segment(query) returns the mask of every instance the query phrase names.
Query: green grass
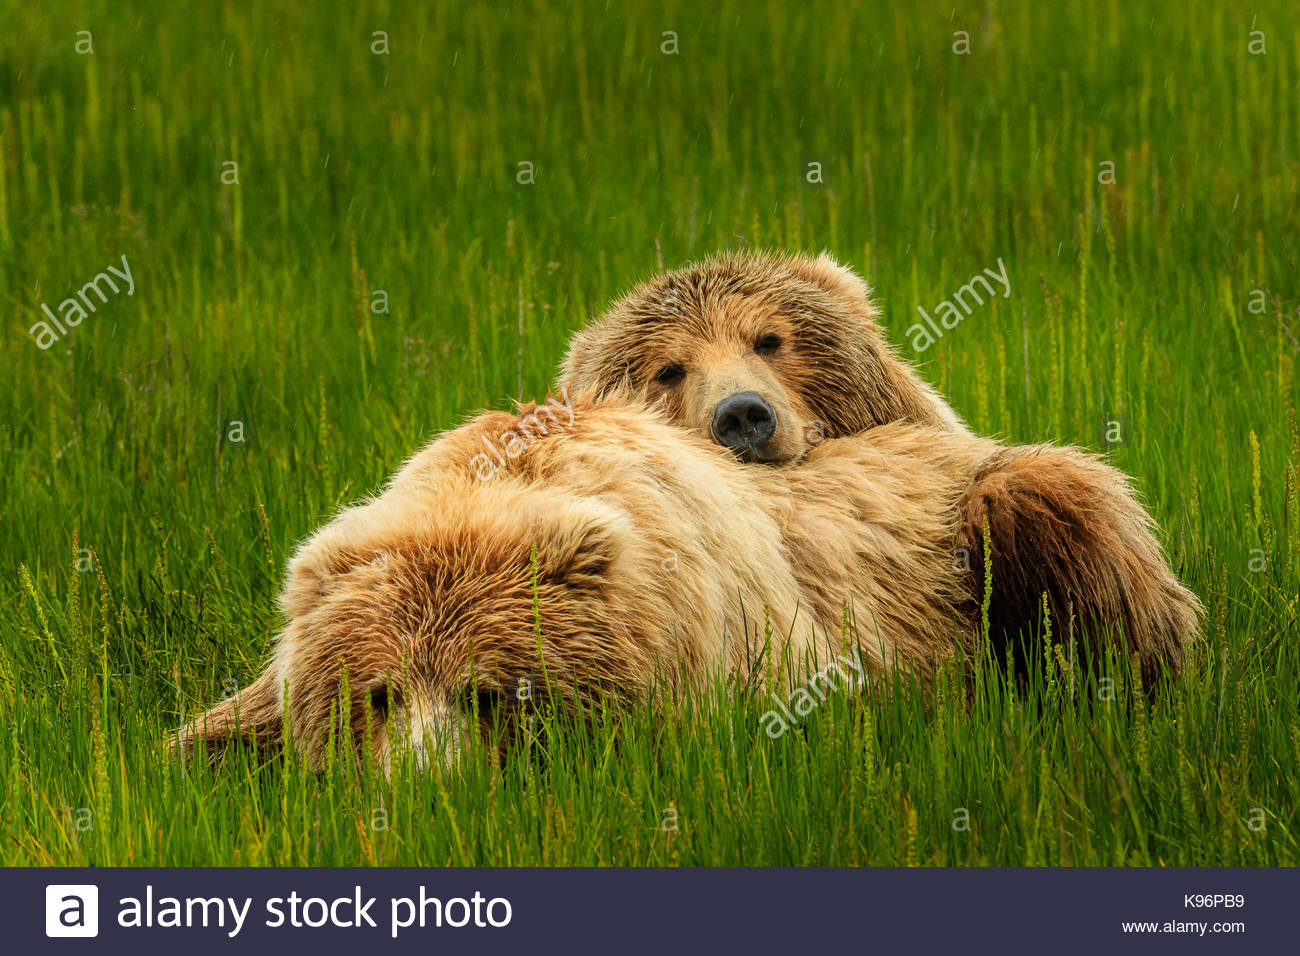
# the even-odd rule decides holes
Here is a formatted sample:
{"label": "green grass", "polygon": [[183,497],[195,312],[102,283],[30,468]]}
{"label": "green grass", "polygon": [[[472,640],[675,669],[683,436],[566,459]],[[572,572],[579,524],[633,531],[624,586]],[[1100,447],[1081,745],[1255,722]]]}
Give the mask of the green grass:
{"label": "green grass", "polygon": [[[837,4],[556,6],[334,4],[51,3],[0,10],[0,501],[0,864],[901,864],[1298,864],[1300,471],[1295,364],[1300,333],[1300,33],[1292,4],[1137,3]],[[975,701],[902,689],[881,703],[836,698],[776,742],[760,732],[763,701],[718,691],[660,720],[641,712],[552,738],[549,760],[472,765],[460,776],[261,767],[246,759],[183,771],[156,752],[167,729],[257,673],[279,625],[274,599],[292,545],[386,476],[423,440],[480,408],[543,394],[571,331],[637,278],[730,244],[833,251],[871,279],[893,337],[980,431],[1104,448],[1137,482],[1162,528],[1175,569],[1208,605],[1205,636],[1184,678],[1147,707],[1124,681],[1114,702],[1059,677],[1014,693],[983,674]],[[907,326],[1002,256],[1013,294],[982,307],[920,357],[907,347]],[[26,333],[41,314],[126,254],[137,282],[45,352]],[[831,187],[805,185],[802,162],[829,159]],[[970,56],[952,53],[955,30],[970,32]],[[390,54],[371,53],[373,30],[388,31]],[[375,289],[389,294],[387,315],[367,309]],[[93,31],[93,54],[75,52],[78,30]],[[535,163],[535,184],[516,183],[519,162]],[[661,53],[665,30],[677,31],[679,54]],[[227,160],[238,163],[239,185],[220,182]],[[1267,53],[1250,54],[1252,19]],[[222,440],[239,420],[247,441]]]}

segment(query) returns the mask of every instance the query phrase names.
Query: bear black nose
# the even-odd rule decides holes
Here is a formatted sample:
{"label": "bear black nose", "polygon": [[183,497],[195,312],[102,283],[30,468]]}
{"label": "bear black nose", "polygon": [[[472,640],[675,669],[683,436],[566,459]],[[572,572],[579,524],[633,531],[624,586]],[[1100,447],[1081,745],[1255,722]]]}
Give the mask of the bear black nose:
{"label": "bear black nose", "polygon": [[744,461],[756,460],[758,451],[774,434],[776,422],[774,410],[761,396],[753,392],[741,392],[725,398],[716,407],[712,427],[713,436],[718,443],[736,452]]}

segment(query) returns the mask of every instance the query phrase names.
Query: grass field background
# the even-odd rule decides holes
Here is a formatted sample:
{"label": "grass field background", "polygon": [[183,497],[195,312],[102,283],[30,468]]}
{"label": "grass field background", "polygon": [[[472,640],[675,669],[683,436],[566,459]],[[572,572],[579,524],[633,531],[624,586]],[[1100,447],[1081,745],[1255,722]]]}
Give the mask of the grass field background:
{"label": "grass field background", "polygon": [[[1292,3],[1036,3],[555,5],[335,3],[50,3],[0,9],[0,725],[0,862],[8,864],[1294,864],[1300,861],[1300,640],[1300,470],[1295,367],[1300,326],[1300,32]],[[428,436],[482,409],[544,394],[571,331],[640,277],[726,246],[834,251],[876,287],[891,336],[977,429],[1018,441],[1054,440],[1105,449],[1136,481],[1163,531],[1173,566],[1208,606],[1204,639],[1184,677],[1150,706],[1122,679],[1113,702],[1064,673],[1017,692],[982,676],[975,701],[903,690],[875,706],[836,697],[776,742],[760,731],[764,700],[720,690],[660,722],[642,713],[553,739],[549,761],[472,766],[459,776],[259,766],[249,758],[184,770],[156,752],[168,728],[256,675],[280,624],[274,599],[293,544],[384,478]],[[907,326],[1001,257],[1013,292],[979,308],[922,355],[910,349]],[[27,331],[50,308],[127,255],[136,283],[44,351]],[[808,162],[822,163],[824,186],[807,183]]]}

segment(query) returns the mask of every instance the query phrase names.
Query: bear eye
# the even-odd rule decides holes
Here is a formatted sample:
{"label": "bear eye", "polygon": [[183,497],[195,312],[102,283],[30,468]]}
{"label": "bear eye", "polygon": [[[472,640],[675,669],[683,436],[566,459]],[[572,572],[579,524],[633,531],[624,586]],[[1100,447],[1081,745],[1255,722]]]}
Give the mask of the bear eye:
{"label": "bear eye", "polygon": [[671,386],[680,382],[686,374],[683,366],[674,364],[663,367],[655,376],[655,380],[658,384],[666,386]]}
{"label": "bear eye", "polygon": [[500,713],[502,706],[502,694],[494,689],[469,686],[461,690],[461,704],[463,712],[468,715],[490,724],[500,719]]}
{"label": "bear eye", "polygon": [[765,356],[774,354],[780,349],[782,342],[780,336],[773,334],[770,334],[759,337],[755,344],[754,349],[757,354]]}
{"label": "bear eye", "polygon": [[391,706],[400,706],[401,701],[400,694],[393,691],[386,685],[380,685],[369,689],[369,703],[377,719],[382,722],[387,720]]}

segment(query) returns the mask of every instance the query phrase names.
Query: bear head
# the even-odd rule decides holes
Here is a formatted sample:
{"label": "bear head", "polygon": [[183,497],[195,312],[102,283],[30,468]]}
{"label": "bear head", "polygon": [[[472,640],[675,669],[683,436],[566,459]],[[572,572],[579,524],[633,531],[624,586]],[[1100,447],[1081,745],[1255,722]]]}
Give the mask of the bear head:
{"label": "bear head", "polygon": [[283,602],[292,613],[268,666],[254,682],[181,727],[177,741],[180,751],[217,757],[234,741],[256,742],[261,752],[276,754],[288,741],[308,765],[320,769],[331,749],[350,741],[359,759],[369,750],[378,767],[389,769],[398,752],[413,756],[418,766],[453,766],[478,740],[503,756],[530,726],[529,716],[544,702],[574,710],[596,705],[649,668],[605,589],[626,545],[626,521],[617,511],[592,500],[486,493],[469,483],[452,483],[425,498],[422,506],[360,520],[347,535],[333,535],[334,525],[306,543],[292,561]]}
{"label": "bear head", "polygon": [[878,311],[863,280],[825,253],[818,257],[745,252],[719,254],[644,282],[574,337],[561,370],[561,384],[572,392],[628,396],[663,407],[670,420],[730,449],[741,461],[780,464],[797,462],[821,439],[847,436],[898,419],[966,432],[960,417],[887,343],[877,322]]}

